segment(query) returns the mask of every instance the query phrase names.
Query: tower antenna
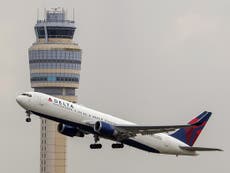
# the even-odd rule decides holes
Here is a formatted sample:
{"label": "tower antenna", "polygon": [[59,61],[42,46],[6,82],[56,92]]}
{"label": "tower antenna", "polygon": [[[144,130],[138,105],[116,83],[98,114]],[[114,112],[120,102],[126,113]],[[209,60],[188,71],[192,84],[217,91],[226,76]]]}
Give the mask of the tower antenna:
{"label": "tower antenna", "polygon": [[68,20],[68,9],[66,7],[65,12],[65,20]]}
{"label": "tower antenna", "polygon": [[39,19],[39,8],[37,8],[37,22]]}
{"label": "tower antenna", "polygon": [[72,18],[74,22],[75,20],[75,8],[73,8],[73,13],[72,16],[73,14]]}
{"label": "tower antenna", "polygon": [[46,19],[46,8],[44,8],[44,17],[43,15],[44,18],[44,22]]}

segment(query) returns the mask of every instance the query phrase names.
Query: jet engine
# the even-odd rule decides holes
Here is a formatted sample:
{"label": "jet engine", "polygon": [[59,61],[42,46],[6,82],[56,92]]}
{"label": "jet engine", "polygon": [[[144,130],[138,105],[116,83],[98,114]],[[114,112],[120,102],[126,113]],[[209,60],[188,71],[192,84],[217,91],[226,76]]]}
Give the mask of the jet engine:
{"label": "jet engine", "polygon": [[58,132],[64,135],[71,137],[77,136],[80,137],[84,137],[84,133],[80,131],[75,127],[69,125],[63,124],[59,123],[61,124],[58,124],[57,128]]}
{"label": "jet engine", "polygon": [[101,121],[97,121],[94,126],[94,131],[104,136],[113,137],[111,136],[116,136],[118,133],[116,129],[114,128],[115,127],[105,122]]}

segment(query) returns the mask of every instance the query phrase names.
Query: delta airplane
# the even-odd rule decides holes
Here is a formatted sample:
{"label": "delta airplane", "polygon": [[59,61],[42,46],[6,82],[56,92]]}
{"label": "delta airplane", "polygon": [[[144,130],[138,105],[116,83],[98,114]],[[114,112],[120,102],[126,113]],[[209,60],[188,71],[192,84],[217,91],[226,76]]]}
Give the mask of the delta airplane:
{"label": "delta airplane", "polygon": [[[66,101],[46,94],[35,92],[25,92],[17,97],[16,100],[20,106],[26,110],[27,117],[25,121],[30,122],[31,120],[30,115],[33,114],[38,116],[44,118],[58,122],[57,130],[62,134],[71,137],[77,136],[80,137],[84,137],[84,135],[93,134],[94,138],[94,143],[90,145],[90,149],[99,149],[103,146],[99,143],[100,137],[114,141],[111,148],[123,148],[125,144],[148,152],[175,155],[189,155],[191,156],[198,155],[197,151],[223,151],[220,149],[214,148],[192,147],[210,117],[212,113],[205,111],[193,119],[188,124],[182,125],[150,126],[143,126],[103,113],[88,108],[81,105]],[[169,134],[167,133],[173,131],[173,133]]]}

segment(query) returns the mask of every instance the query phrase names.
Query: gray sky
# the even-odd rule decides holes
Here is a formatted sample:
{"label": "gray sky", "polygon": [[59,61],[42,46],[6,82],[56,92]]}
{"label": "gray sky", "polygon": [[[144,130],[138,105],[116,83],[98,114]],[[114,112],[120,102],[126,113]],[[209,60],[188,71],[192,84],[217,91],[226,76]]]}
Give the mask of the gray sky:
{"label": "gray sky", "polygon": [[34,0],[8,1],[2,0],[0,10],[1,31],[0,36],[0,58],[1,70],[0,77],[1,81],[0,118],[1,123],[0,172],[12,173],[17,172],[30,172],[39,173],[40,120],[36,117],[32,117],[32,124],[26,124],[24,110],[16,104],[15,97],[23,91],[30,91],[29,71],[27,50],[35,40],[35,36],[33,28],[37,17],[37,7],[41,12],[45,8],[61,6],[70,10],[75,7],[75,17],[77,25],[76,39],[83,50],[83,59],[79,95],[80,103],[85,105],[141,124],[161,125],[185,123],[197,114],[205,110],[212,111],[213,115],[205,129],[195,145],[199,146],[216,147],[224,148],[224,152],[203,153],[197,157],[180,157],[151,154],[128,147],[121,150],[110,150],[111,142],[102,140],[104,144],[103,149],[98,151],[89,150],[89,144],[94,140],[91,136],[84,138],[68,138],[68,156],[67,167],[68,173],[85,172],[108,172],[112,173],[126,171],[136,173],[144,171],[149,172],[184,172],[191,173],[195,171],[202,172],[229,172],[229,150],[230,142],[229,137],[230,105],[230,62],[229,58],[230,26],[230,0],[224,0],[214,1],[210,0],[163,0],[159,1],[147,0],[99,0],[95,1],[83,0],[54,0],[44,1]]}

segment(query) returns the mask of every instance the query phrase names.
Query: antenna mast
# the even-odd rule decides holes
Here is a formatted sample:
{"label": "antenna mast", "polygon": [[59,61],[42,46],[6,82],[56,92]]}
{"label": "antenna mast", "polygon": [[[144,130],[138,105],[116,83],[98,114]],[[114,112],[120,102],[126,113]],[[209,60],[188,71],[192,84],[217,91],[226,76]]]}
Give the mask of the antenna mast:
{"label": "antenna mast", "polygon": [[37,8],[37,22],[39,19],[39,8]]}
{"label": "antenna mast", "polygon": [[73,14],[72,18],[74,22],[75,20],[75,9],[73,7],[73,13],[72,16]]}

